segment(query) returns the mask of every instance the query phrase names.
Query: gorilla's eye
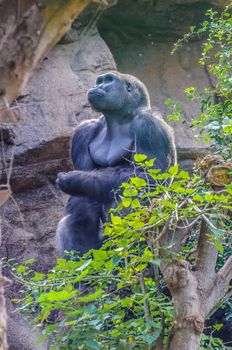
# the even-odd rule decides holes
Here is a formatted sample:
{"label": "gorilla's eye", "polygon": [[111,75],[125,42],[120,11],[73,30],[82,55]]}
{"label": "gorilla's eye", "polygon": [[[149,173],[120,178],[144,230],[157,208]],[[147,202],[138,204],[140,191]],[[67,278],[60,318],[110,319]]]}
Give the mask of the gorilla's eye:
{"label": "gorilla's eye", "polygon": [[100,77],[96,79],[96,85],[102,84],[103,83],[103,79]]}
{"label": "gorilla's eye", "polygon": [[105,83],[111,83],[113,81],[113,77],[111,76],[106,76],[105,79]]}
{"label": "gorilla's eye", "polygon": [[128,82],[126,82],[127,91],[130,92],[132,91],[132,85]]}

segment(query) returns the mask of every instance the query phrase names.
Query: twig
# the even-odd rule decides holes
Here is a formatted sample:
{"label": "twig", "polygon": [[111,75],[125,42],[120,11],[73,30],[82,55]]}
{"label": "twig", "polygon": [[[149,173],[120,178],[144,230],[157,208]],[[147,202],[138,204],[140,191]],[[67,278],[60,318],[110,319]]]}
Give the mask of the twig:
{"label": "twig", "polygon": [[144,275],[143,272],[141,272],[139,277],[141,286],[142,293],[144,297],[144,311],[145,315],[146,323],[149,324],[151,320],[151,316],[149,304],[146,298],[146,296],[145,298],[147,292],[145,283],[144,279]]}
{"label": "twig", "polygon": [[227,281],[229,283],[232,278],[232,256],[230,256],[227,260],[222,268],[218,271],[217,275],[221,277]]}

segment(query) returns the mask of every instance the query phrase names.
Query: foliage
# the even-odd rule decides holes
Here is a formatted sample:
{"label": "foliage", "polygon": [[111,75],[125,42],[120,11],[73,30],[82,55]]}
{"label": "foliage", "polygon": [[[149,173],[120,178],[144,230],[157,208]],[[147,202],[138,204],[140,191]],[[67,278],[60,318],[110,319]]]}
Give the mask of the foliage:
{"label": "foliage", "polygon": [[[199,350],[206,350],[204,349],[211,350],[225,350],[227,349],[223,344],[222,340],[218,338],[213,336],[213,332],[210,336],[206,336],[204,333],[202,336],[200,348]],[[216,331],[216,330],[217,329],[213,330]]]}
{"label": "foliage", "polygon": [[[30,265],[34,261],[27,261],[24,265],[16,266],[14,272],[23,282],[26,276],[31,277],[25,284],[26,295],[22,300],[21,311],[33,311],[38,313],[34,321],[39,326],[44,325],[44,338],[54,333],[52,349],[148,349],[154,343],[162,332],[167,343],[173,317],[173,311],[169,299],[163,293],[163,283],[160,279],[158,268],[160,260],[156,258],[163,249],[160,242],[164,226],[168,223],[174,236],[178,227],[194,217],[196,226],[204,215],[211,228],[212,241],[221,253],[223,253],[222,237],[228,235],[226,221],[228,209],[231,208],[230,197],[232,188],[229,184],[224,192],[215,194],[210,187],[195,173],[191,180],[187,172],[178,170],[178,165],[171,167],[165,175],[152,168],[153,161],[147,160],[145,155],[135,155],[136,167],[144,168],[144,178],[132,177],[129,182],[122,184],[123,193],[117,209],[111,211],[111,222],[106,224],[105,234],[109,236],[101,250],[92,250],[77,260],[58,259],[57,264],[47,275],[32,271]],[[191,238],[191,244],[184,246],[182,252],[174,254],[165,246],[165,260],[194,259],[190,252],[198,243],[193,231]],[[147,183],[146,177],[155,180],[156,186]],[[54,316],[58,310],[59,316]]]}
{"label": "foliage", "polygon": [[[153,167],[155,160],[148,160],[146,156],[137,154],[134,158],[135,176],[127,183],[123,183],[117,195],[121,199],[116,209],[111,210],[111,221],[105,225],[105,243],[100,250],[91,250],[82,257],[77,258],[75,253],[69,254],[69,260],[59,259],[53,269],[46,274],[36,272],[32,267],[33,261],[28,261],[23,265],[13,267],[13,273],[24,285],[24,294],[19,302],[21,312],[35,312],[34,324],[42,329],[43,334],[39,341],[51,335],[51,349],[82,349],[86,350],[93,349],[151,349],[161,335],[167,345],[173,321],[173,310],[159,268],[161,263],[169,261],[173,262],[184,259],[194,264],[196,257],[194,253],[197,247],[199,224],[203,217],[209,228],[209,237],[220,253],[218,263],[222,265],[226,256],[231,252],[231,225],[230,218],[232,185],[227,185],[223,190],[215,192],[210,183],[196,171],[190,177],[188,173],[179,169],[177,165],[173,166],[164,174]],[[200,127],[201,133],[205,140],[213,140],[215,149],[226,158],[230,158],[231,146],[231,52],[231,31],[232,23],[231,14],[226,11],[219,15],[212,11],[208,11],[209,20],[204,22],[197,35],[208,32],[208,38],[204,47],[201,62],[204,66],[209,59],[209,53],[216,47],[218,52],[213,54],[214,61],[210,63],[209,70],[219,79],[213,88],[197,93],[195,88],[186,89],[188,98],[199,100],[201,107],[201,115],[192,123],[192,127]],[[183,229],[189,225],[190,220],[195,221],[188,240],[181,250],[176,252],[173,248],[175,236],[178,230]],[[202,337],[201,349],[223,349],[222,342],[213,336],[217,326],[211,335]],[[170,119],[177,120],[181,110],[179,104],[169,100],[165,102],[174,109]],[[162,238],[167,226],[173,238],[173,244],[162,246]],[[144,177],[136,177],[137,168],[143,169]],[[182,41],[196,34],[191,27],[191,32]],[[179,41],[177,47],[183,42]]]}
{"label": "foliage", "polygon": [[[208,74],[211,78],[211,87],[206,88],[202,91],[197,91],[196,87],[190,87],[185,90],[186,95],[189,100],[194,100],[199,102],[201,112],[200,116],[193,120],[190,126],[195,130],[200,130],[200,135],[207,143],[214,140],[214,149],[226,159],[232,158],[231,148],[232,150],[232,70],[232,19],[230,6],[219,15],[217,11],[209,10],[206,14],[208,19],[204,21],[198,30],[193,26],[188,34],[177,42],[174,51],[178,49],[185,42],[196,36],[203,36],[207,33],[207,38],[203,45],[202,56],[199,63],[204,66]],[[169,99],[165,103],[171,107],[171,120],[179,120],[181,117],[181,108],[177,101]],[[199,135],[196,133],[196,139],[199,139]]]}

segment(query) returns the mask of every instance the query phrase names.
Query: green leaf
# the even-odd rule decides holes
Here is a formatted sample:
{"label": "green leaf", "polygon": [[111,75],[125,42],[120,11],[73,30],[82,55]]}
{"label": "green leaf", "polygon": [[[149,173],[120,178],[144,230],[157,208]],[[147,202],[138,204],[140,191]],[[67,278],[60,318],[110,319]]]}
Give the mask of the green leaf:
{"label": "green leaf", "polygon": [[126,341],[127,340],[122,339],[121,338],[119,342],[118,349],[116,350],[128,350],[128,345]]}
{"label": "green leaf", "polygon": [[66,326],[70,326],[75,325],[79,322],[76,320],[72,320],[64,322],[65,327]]}
{"label": "green leaf", "polygon": [[29,259],[24,262],[25,265],[29,265],[35,263],[35,259],[33,258],[31,259]]}
{"label": "green leaf", "polygon": [[66,301],[71,299],[76,295],[76,291],[68,292],[64,290],[62,291],[54,291],[52,290],[48,293],[43,294],[38,298],[39,303],[48,302]]}
{"label": "green leaf", "polygon": [[123,191],[123,196],[126,197],[134,197],[138,195],[138,190],[135,188],[128,188]]}
{"label": "green leaf", "polygon": [[178,114],[169,114],[167,115],[168,121],[174,121],[175,122],[180,120],[181,116]]}
{"label": "green leaf", "polygon": [[216,238],[212,236],[211,235],[210,241],[212,241],[217,250],[222,254],[224,253],[224,248],[221,242]]}
{"label": "green leaf", "polygon": [[228,193],[228,194],[232,195],[232,184],[227,185],[225,186],[226,190]]}
{"label": "green leaf", "polygon": [[159,259],[154,259],[149,261],[151,262],[149,263],[152,263],[154,265],[160,266],[161,260]]}
{"label": "green leaf", "polygon": [[165,100],[164,103],[166,105],[171,105],[175,102],[173,100],[169,98],[170,99]]}
{"label": "green leaf", "polygon": [[147,155],[143,154],[135,154],[134,157],[135,162],[141,162],[147,159]]}
{"label": "green leaf", "polygon": [[213,203],[214,201],[214,195],[210,193],[206,193],[205,196],[204,195],[206,201],[210,203]]}
{"label": "green leaf", "polygon": [[92,304],[87,305],[84,309],[84,313],[89,315],[94,314],[96,314],[97,310],[98,310],[96,306]]}
{"label": "green leaf", "polygon": [[127,307],[132,308],[132,307],[134,303],[132,299],[128,297],[127,297],[123,299],[121,299],[121,303],[122,307]]}
{"label": "green leaf", "polygon": [[177,179],[181,179],[188,180],[190,179],[189,173],[187,171],[183,171],[183,170],[179,172],[176,176]]}
{"label": "green leaf", "polygon": [[178,174],[179,166],[177,163],[176,165],[172,166],[168,169],[168,173],[169,173],[174,176],[177,174]]}
{"label": "green leaf", "polygon": [[134,186],[139,187],[137,188],[143,187],[147,185],[147,183],[144,179],[137,177],[132,177],[130,180],[130,181]]}
{"label": "green leaf", "polygon": [[148,334],[145,334],[140,337],[144,340],[144,341],[150,345],[152,345],[155,341],[157,339],[157,335],[154,336],[153,334],[153,336]]}
{"label": "green leaf", "polygon": [[86,342],[85,340],[85,345],[89,348],[94,350],[98,350],[101,349],[101,344],[95,340],[87,340]]}
{"label": "green leaf", "polygon": [[138,199],[139,198],[137,198],[133,200],[131,206],[132,210],[133,209],[141,207],[141,205]]}
{"label": "green leaf", "polygon": [[20,265],[16,268],[17,272],[21,273],[25,273],[27,271],[27,267],[23,265]]}
{"label": "green leaf", "polygon": [[205,126],[206,129],[219,130],[220,129],[220,125],[218,121],[214,121]]}
{"label": "green leaf", "polygon": [[98,298],[103,294],[103,290],[101,289],[99,289],[93,293],[87,295],[83,297],[79,297],[77,298],[78,302],[89,302],[94,301]]}
{"label": "green leaf", "polygon": [[123,198],[123,200],[121,202],[124,208],[125,206],[126,208],[130,206],[132,202],[132,198],[130,197],[125,197],[127,198]]}
{"label": "green leaf", "polygon": [[139,221],[129,221],[127,222],[129,226],[135,228],[133,229],[138,229],[142,228],[145,224],[143,222]]}
{"label": "green leaf", "polygon": [[214,327],[218,332],[223,326],[223,324],[220,324],[218,323],[214,325]]}
{"label": "green leaf", "polygon": [[155,159],[154,158],[149,160],[148,160],[144,162],[144,165],[147,167],[152,167],[154,165]]}
{"label": "green leaf", "polygon": [[92,261],[92,259],[86,259],[88,260],[84,261],[84,263],[79,267],[74,270],[76,271],[83,271]]}
{"label": "green leaf", "polygon": [[203,197],[198,194],[196,194],[193,198],[194,201],[203,202],[204,201]]}
{"label": "green leaf", "polygon": [[116,266],[117,266],[122,259],[122,256],[116,255],[114,255],[112,259],[113,263],[114,268]]}
{"label": "green leaf", "polygon": [[226,134],[232,134],[232,125],[223,125],[223,132]]}
{"label": "green leaf", "polygon": [[210,43],[208,43],[204,46],[203,50],[204,52],[208,52],[209,50],[213,48],[212,44]]}
{"label": "green leaf", "polygon": [[194,87],[189,87],[187,88],[183,91],[187,94],[195,94],[196,92],[196,88]]}
{"label": "green leaf", "polygon": [[113,225],[121,225],[122,223],[122,221],[121,217],[113,215],[114,214],[109,215],[111,216],[111,220]]}
{"label": "green leaf", "polygon": [[42,273],[35,272],[35,275],[30,279],[34,282],[36,282],[41,280],[45,278],[46,275]]}
{"label": "green leaf", "polygon": [[66,259],[62,258],[58,258],[57,260],[57,264],[63,266],[61,265],[66,265],[67,261]]}

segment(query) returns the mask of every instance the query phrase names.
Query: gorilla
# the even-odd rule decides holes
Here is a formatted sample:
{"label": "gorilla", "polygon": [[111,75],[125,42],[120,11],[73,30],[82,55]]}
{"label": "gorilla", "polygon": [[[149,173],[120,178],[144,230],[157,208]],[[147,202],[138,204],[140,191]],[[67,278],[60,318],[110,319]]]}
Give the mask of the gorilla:
{"label": "gorilla", "polygon": [[176,152],[172,130],[162,119],[154,114],[151,109],[149,95],[147,90],[143,83],[133,76],[116,72],[111,72],[98,76],[95,86],[88,91],[87,97],[92,109],[103,114],[100,118],[86,121],[79,125],[73,137],[71,147],[71,156],[75,170],[67,173],[59,173],[56,181],[59,188],[70,196],[66,206],[66,216],[59,222],[57,230],[58,253],[62,256],[65,250],[69,251],[74,250],[82,254],[93,248],[98,249],[101,245],[101,230],[102,224],[105,220],[107,211],[113,204],[115,200],[115,192],[120,186],[122,182],[128,181],[130,177],[135,176],[145,177],[142,169],[135,170],[132,162],[134,153],[147,155],[148,159],[155,158],[154,167],[165,171],[176,162]]}

